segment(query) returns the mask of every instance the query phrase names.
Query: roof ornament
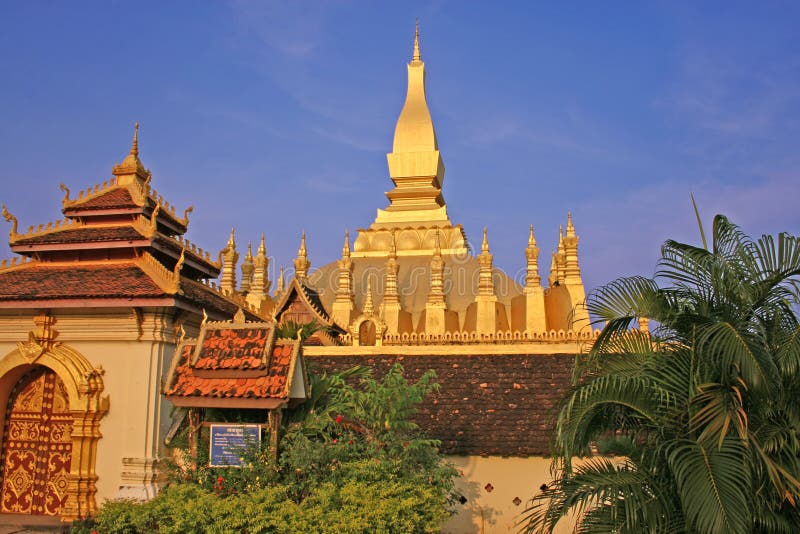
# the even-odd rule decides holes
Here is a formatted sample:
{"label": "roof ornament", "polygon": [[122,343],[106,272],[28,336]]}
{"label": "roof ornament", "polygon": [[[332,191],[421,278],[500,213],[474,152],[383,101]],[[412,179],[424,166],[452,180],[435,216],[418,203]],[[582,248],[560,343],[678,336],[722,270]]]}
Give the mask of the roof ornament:
{"label": "roof ornament", "polygon": [[279,295],[283,293],[285,288],[285,271],[284,266],[281,266],[279,272],[279,277],[277,283],[276,291],[276,295]]}
{"label": "roof ornament", "polygon": [[150,236],[154,235],[157,230],[157,217],[159,213],[161,208],[161,204],[159,199],[156,204],[151,214],[150,219]]}
{"label": "roof ornament", "polygon": [[346,229],[345,234],[345,240],[342,253],[342,257],[345,258],[350,258],[351,253],[349,239],[349,230]]}
{"label": "roof ornament", "polygon": [[246,321],[246,317],[244,312],[242,308],[240,307],[239,307],[233,318],[233,322],[236,323],[245,323]]}
{"label": "roof ornament", "polygon": [[185,225],[188,225],[189,221],[189,214],[192,213],[194,208],[193,205],[191,205],[185,209],[183,215],[181,222]]}
{"label": "roof ornament", "polygon": [[374,315],[375,310],[373,301],[372,290],[371,277],[367,276],[366,294],[363,309],[363,315],[370,317]]}
{"label": "roof ornament", "polygon": [[419,38],[419,22],[418,17],[415,22],[415,29],[414,48],[413,52],[412,61],[417,62],[421,61],[420,53]]}
{"label": "roof ornament", "polygon": [[575,229],[573,224],[573,220],[572,216],[571,211],[568,211],[567,224],[566,235],[570,237],[574,237],[576,234]]}
{"label": "roof ornament", "polygon": [[482,247],[481,249],[482,253],[488,253],[489,251],[488,239],[487,232],[487,228],[488,227],[484,226],[483,231]]}
{"label": "roof ornament", "polygon": [[65,193],[65,195],[63,199],[62,198],[62,203],[66,203],[69,202],[70,198],[70,189],[62,182],[63,183],[59,183],[59,189]]}
{"label": "roof ornament", "polygon": [[295,271],[295,277],[299,280],[303,280],[307,277],[310,266],[310,263],[307,257],[306,238],[306,234],[303,230],[301,237],[301,242],[297,257],[294,261]]}
{"label": "roof ornament", "polygon": [[6,205],[2,203],[2,215],[6,221],[12,223],[12,227],[9,235],[12,240],[16,238],[18,235],[17,231],[18,227],[18,222],[17,218],[10,213],[7,209]]}
{"label": "roof ornament", "polygon": [[130,152],[130,155],[137,156],[137,158],[139,154],[138,143],[138,139],[139,123],[140,122],[136,121],[134,135]]}
{"label": "roof ornament", "polygon": [[536,246],[536,242],[534,232],[534,225],[532,224],[531,223],[530,228],[528,242],[528,246],[530,247],[534,247]]}

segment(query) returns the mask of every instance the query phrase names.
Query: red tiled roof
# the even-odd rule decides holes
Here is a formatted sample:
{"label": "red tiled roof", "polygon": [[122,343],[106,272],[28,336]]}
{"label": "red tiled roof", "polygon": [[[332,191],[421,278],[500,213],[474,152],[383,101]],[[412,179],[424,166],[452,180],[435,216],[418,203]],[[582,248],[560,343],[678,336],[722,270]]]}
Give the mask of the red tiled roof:
{"label": "red tiled roof", "polygon": [[440,390],[429,394],[420,404],[414,420],[429,437],[441,441],[441,451],[446,454],[521,457],[550,454],[550,445],[560,402],[571,389],[571,379],[575,356],[570,354],[535,355],[519,354],[495,355],[480,354],[478,347],[474,355],[429,356],[317,356],[304,358],[312,368],[331,373],[345,370],[357,365],[372,368],[376,377],[382,377],[396,361],[404,366],[406,380],[415,381],[426,371],[434,369]]}
{"label": "red tiled roof", "polygon": [[[176,368],[174,378],[170,377],[170,383],[165,390],[165,395],[173,397],[215,398],[288,399],[287,381],[290,368],[294,345],[290,343],[275,345],[272,350],[268,368],[260,376],[252,374],[248,368],[240,367],[238,371],[243,371],[240,376],[231,377],[231,369],[221,372],[221,368],[199,377],[195,372],[195,367],[191,365],[191,359],[195,349],[194,345],[184,346],[179,356],[180,362]],[[236,358],[235,356],[227,355],[224,359]],[[222,376],[213,376],[214,372]]]}
{"label": "red tiled roof", "polygon": [[28,267],[0,273],[0,301],[19,301],[45,299],[70,299],[150,297],[160,297],[165,296],[164,290],[136,265],[132,263],[104,265],[62,265],[32,264]]}
{"label": "red tiled roof", "polygon": [[62,230],[32,237],[19,239],[13,242],[11,246],[28,245],[51,244],[120,241],[128,241],[141,240],[144,236],[131,226],[97,227],[90,227],[72,228],[66,228]]}
{"label": "red tiled roof", "polygon": [[238,328],[206,329],[202,338],[202,345],[198,348],[199,354],[194,367],[198,369],[251,369],[264,368],[264,357],[272,328]]}
{"label": "red tiled roof", "polygon": [[135,203],[129,191],[126,187],[119,187],[105,193],[88,199],[81,203],[72,205],[64,209],[64,213],[67,214],[74,211],[93,210],[126,209],[139,208],[140,206]]}

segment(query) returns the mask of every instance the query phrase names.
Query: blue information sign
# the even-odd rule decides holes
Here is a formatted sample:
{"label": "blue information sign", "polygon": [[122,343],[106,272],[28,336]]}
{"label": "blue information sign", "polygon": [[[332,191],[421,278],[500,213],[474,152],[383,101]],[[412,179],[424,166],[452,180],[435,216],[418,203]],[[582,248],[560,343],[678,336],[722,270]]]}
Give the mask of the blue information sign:
{"label": "blue information sign", "polygon": [[233,424],[210,424],[210,443],[209,466],[214,467],[241,467],[243,454],[248,449],[254,447],[260,447],[261,439],[261,425]]}

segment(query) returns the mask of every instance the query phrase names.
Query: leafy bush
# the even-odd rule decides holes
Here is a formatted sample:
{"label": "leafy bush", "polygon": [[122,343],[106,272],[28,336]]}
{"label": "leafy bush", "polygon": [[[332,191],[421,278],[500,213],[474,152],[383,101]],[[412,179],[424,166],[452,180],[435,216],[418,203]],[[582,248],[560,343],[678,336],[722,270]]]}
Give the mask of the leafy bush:
{"label": "leafy bush", "polygon": [[[409,384],[403,376],[403,368],[398,363],[380,380],[373,379],[367,371],[358,368],[336,375],[312,376],[314,397],[290,414],[283,432],[279,459],[275,460],[267,449],[243,451],[246,468],[212,468],[200,466],[189,470],[175,470],[170,485],[150,502],[117,501],[105,503],[91,526],[101,533],[251,532],[439,532],[456,497],[453,486],[456,470],[444,461],[438,450],[438,442],[424,438],[410,418],[425,395],[437,388],[433,372],[426,373],[417,383]],[[357,382],[356,386],[349,385],[347,379]]]}

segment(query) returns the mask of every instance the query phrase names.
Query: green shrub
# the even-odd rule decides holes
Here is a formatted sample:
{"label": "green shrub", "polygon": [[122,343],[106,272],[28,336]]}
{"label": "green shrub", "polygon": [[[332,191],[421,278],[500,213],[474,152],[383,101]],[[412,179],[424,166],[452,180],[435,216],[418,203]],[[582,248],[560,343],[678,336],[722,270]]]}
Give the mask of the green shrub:
{"label": "green shrub", "polygon": [[[172,474],[172,483],[150,502],[115,501],[104,504],[91,526],[101,533],[240,533],[329,532],[334,533],[389,532],[418,533],[439,532],[456,498],[453,481],[457,471],[439,454],[437,441],[426,439],[409,419],[425,395],[437,388],[432,371],[427,373],[415,384],[405,381],[402,368],[398,363],[379,382],[362,370],[353,370],[337,375],[312,377],[316,394],[312,401],[289,414],[277,462],[266,448],[242,451],[245,468],[209,468],[202,465],[190,470],[175,470]],[[348,384],[346,378],[359,381],[355,386]]]}

